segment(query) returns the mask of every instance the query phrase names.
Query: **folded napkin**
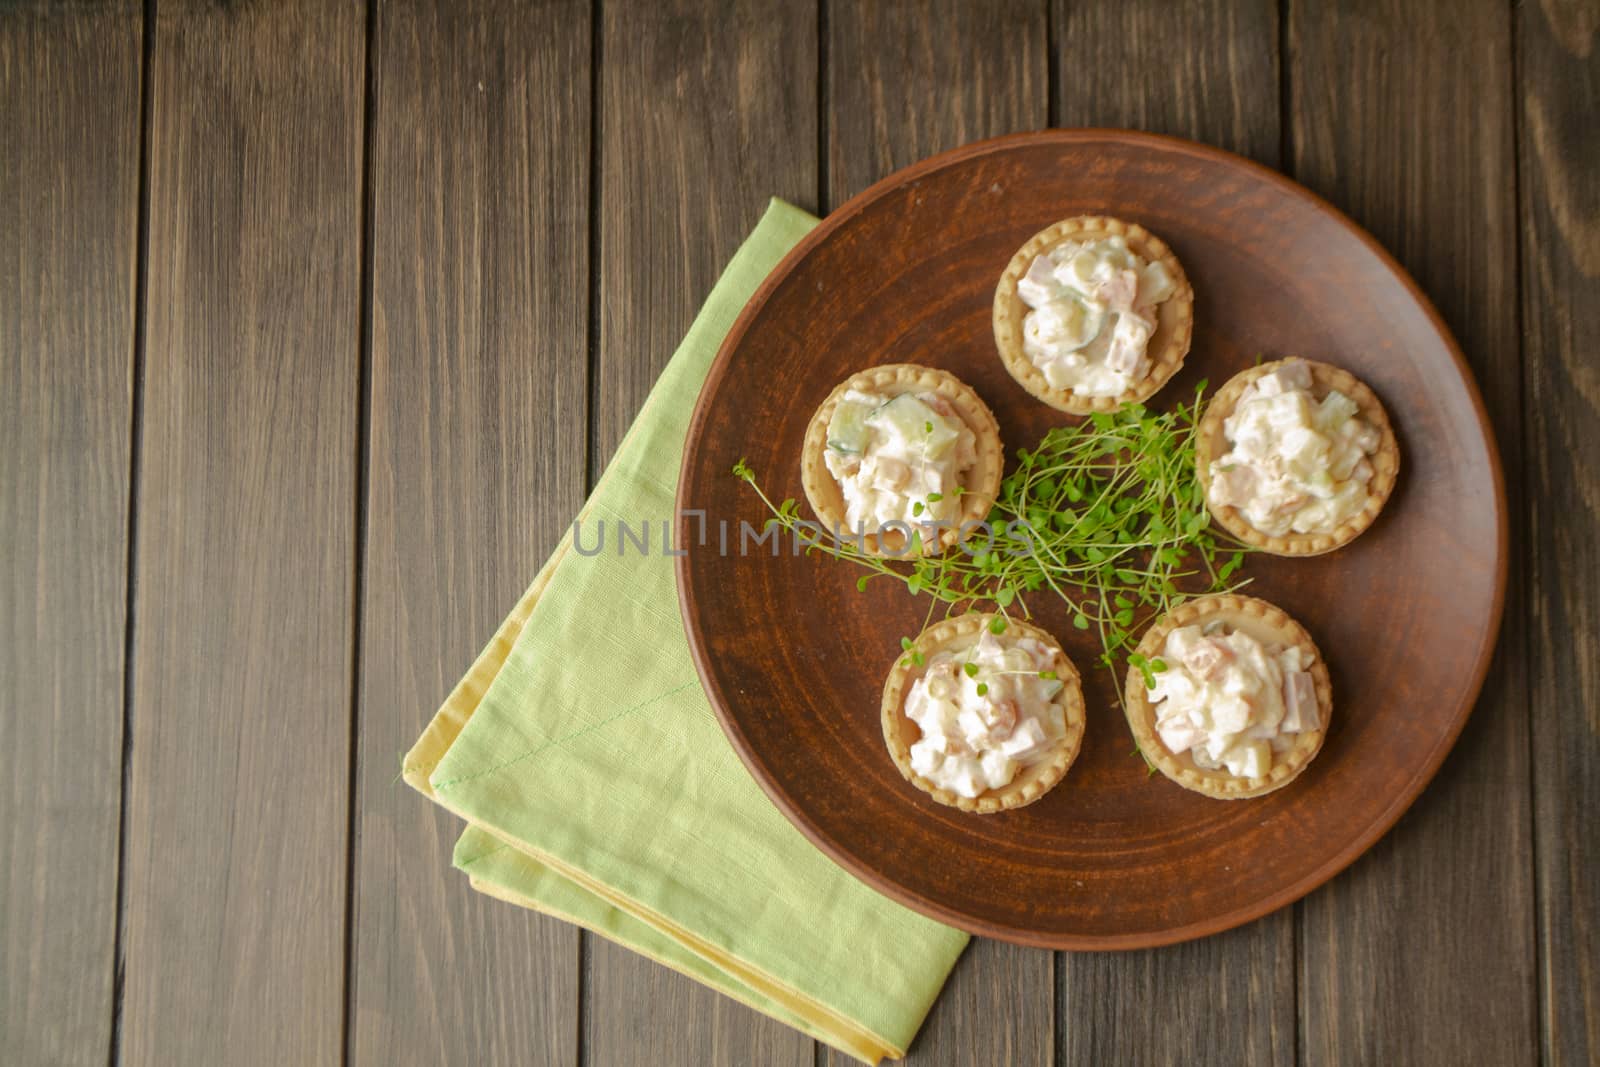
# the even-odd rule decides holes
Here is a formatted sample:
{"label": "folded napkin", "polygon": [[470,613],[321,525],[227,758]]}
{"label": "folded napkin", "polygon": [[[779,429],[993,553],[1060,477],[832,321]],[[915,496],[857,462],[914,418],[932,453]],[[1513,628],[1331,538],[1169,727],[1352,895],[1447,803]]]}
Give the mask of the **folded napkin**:
{"label": "folded napkin", "polygon": [[[816,850],[763,795],[722,735],[692,666],[678,605],[673,563],[658,541],[665,521],[671,527],[684,438],[697,395],[724,336],[759,284],[817,220],[776,199],[724,272],[581,513],[581,551],[574,553],[570,531],[403,762],[404,780],[470,824],[456,846],[454,863],[484,893],[574,922],[690,976],[868,1063],[903,1055],[968,938],[916,914],[869,889]],[[616,551],[615,523],[647,523],[657,539],[649,553]],[[598,555],[592,552],[602,521],[613,540]]]}

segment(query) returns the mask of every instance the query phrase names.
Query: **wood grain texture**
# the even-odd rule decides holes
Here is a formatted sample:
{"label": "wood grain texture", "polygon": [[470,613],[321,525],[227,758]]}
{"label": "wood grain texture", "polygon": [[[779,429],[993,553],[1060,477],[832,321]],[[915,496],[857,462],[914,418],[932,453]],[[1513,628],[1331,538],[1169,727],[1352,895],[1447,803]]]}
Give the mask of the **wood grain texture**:
{"label": "wood grain texture", "polygon": [[835,0],[827,5],[825,67],[828,188],[824,190],[830,210],[886,175],[943,150],[991,136],[1044,127],[1048,121],[1048,38],[1045,0],[939,0],[933,4],[909,0]]}
{"label": "wood grain texture", "polygon": [[1084,3],[1054,0],[1053,27],[1056,43],[1056,125],[1126,127],[1200,140],[1276,167],[1280,151],[1278,12],[1273,0],[1205,0],[1177,5],[1159,0]]}
{"label": "wood grain texture", "polygon": [[361,664],[355,931],[351,1063],[570,1064],[576,1062],[579,1008],[578,933],[574,927],[480,896],[448,864],[460,821],[396,791],[396,763],[550,552],[582,502],[584,488],[587,322],[590,11],[582,0],[534,6],[490,0],[401,0],[378,7],[373,56],[370,439]]}
{"label": "wood grain texture", "polygon": [[[902,0],[892,3],[834,1],[826,5],[824,127],[827,137],[825,209],[831,209],[888,174],[935,153],[986,137],[1043,127],[1048,121],[1047,11],[1043,0],[996,3],[951,0],[931,5]],[[1055,1032],[1052,953],[977,937],[963,954],[910,1051],[907,1064],[1051,1065]],[[829,1049],[830,1063],[838,1067],[853,1061]]]}
{"label": "wood grain texture", "polygon": [[138,203],[142,18],[137,3],[94,10],[0,11],[0,684],[0,1026],[8,1059],[33,1064],[102,1062],[109,1048],[112,1013],[121,767],[132,378]]}
{"label": "wood grain texture", "polygon": [[[1535,1057],[1533,907],[1524,644],[1527,603],[1511,582],[1499,653],[1475,712],[1438,778],[1397,827],[1359,863],[1302,906],[1300,968],[1302,1061],[1309,1065],[1352,1062],[1530,1063]],[[1509,9],[1492,2],[1421,4],[1372,0],[1339,12],[1323,5],[1292,3],[1288,29],[1294,175],[1351,213],[1406,265],[1451,325],[1482,387],[1509,479],[1511,513],[1520,511],[1521,431]]]}
{"label": "wood grain texture", "polygon": [[150,235],[141,492],[137,508],[131,769],[125,852],[125,992],[121,1023],[120,1063],[336,1062],[342,1049],[357,447],[361,153],[364,52],[363,4],[313,2],[227,6],[162,4],[156,28],[150,126]]}
{"label": "wood grain texture", "polygon": [[[1154,2],[1080,4],[1054,0],[1056,114],[1059,125],[1126,126],[1203,141],[1276,167],[1280,152],[1278,12],[1270,0],[1220,0],[1178,5]],[[1060,1000],[1057,1010],[1063,1064],[1095,1064],[1115,1061],[1137,1047],[1139,1062],[1190,1060],[1220,1064],[1285,1064],[1295,1060],[1294,912],[1283,911],[1229,934],[1168,948],[1104,956],[1063,954],[1059,960]],[[1213,1007],[1218,996],[1238,1006],[1234,1013],[1220,1014]]]}
{"label": "wood grain texture", "polygon": [[688,0],[612,0],[601,5],[600,150],[597,286],[598,331],[591,426],[596,475],[612,452],[724,266],[775,195],[810,211],[816,208],[816,12],[814,3],[754,0],[712,4]]}
{"label": "wood grain texture", "polygon": [[[598,476],[724,265],[776,195],[808,209],[816,205],[816,11],[813,3],[757,0],[712,5],[685,0],[610,0],[602,4],[598,114],[599,154],[595,315],[598,327],[591,394],[592,473]],[[668,969],[598,938],[587,937],[585,961],[584,1062],[596,1065],[812,1064],[813,1041]]]}
{"label": "wood grain texture", "polygon": [[1521,113],[1522,308],[1527,453],[1524,459],[1528,513],[1531,696],[1543,1061],[1556,1067],[1600,1063],[1600,839],[1594,826],[1600,807],[1600,532],[1600,214],[1600,148],[1594,139],[1594,116],[1600,109],[1600,10],[1591,4],[1552,2],[1517,6]]}
{"label": "wood grain texture", "polygon": [[[1062,1064],[1148,1063],[1245,1064],[1295,1062],[1293,911],[1287,908],[1244,927],[1198,941],[1150,951],[1070,955],[1063,961],[1061,1030]],[[1183,1034],[1188,1034],[1189,1047],[1181,1048]]]}

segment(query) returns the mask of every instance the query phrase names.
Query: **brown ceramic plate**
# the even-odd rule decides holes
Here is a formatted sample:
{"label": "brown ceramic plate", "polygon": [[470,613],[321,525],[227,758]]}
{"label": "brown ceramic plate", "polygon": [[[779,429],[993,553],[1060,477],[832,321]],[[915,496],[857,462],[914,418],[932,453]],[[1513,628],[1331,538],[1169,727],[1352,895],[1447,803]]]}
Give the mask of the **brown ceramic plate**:
{"label": "brown ceramic plate", "polygon": [[[1104,213],[1143,224],[1173,247],[1196,290],[1195,339],[1184,369],[1151,403],[1164,408],[1205,377],[1217,385],[1258,358],[1296,354],[1346,367],[1374,388],[1391,414],[1405,463],[1399,486],[1373,528],[1351,545],[1320,559],[1250,558],[1251,594],[1276,602],[1304,624],[1329,661],[1335,702],[1334,724],[1320,757],[1289,787],[1254,801],[1217,802],[1145,773],[1104,671],[1092,667],[1098,648],[1051,606],[1037,615],[1082,669],[1089,724],[1082,753],[1064,782],[1034,806],[982,817],[939,805],[904,780],[886,752],[879,727],[879,690],[903,636],[920,632],[927,603],[881,581],[858,593],[856,567],[825,558],[691,548],[677,563],[683,616],[703,685],[734,747],[773,801],[819,847],[870,885],[920,911],[978,934],[1047,947],[1078,949],[1147,947],[1219,932],[1292,902],[1347,866],[1391,826],[1433,775],[1471,712],[1496,639],[1506,572],[1506,525],[1500,469],[1480,399],[1452,337],[1418,288],[1372,239],[1334,209],[1285,177],[1217,149],[1145,134],[1088,130],[1019,135],[964,147],[920,163],[872,187],[829,216],[768,278],[730,332],[701,395],[687,442],[678,505],[733,523],[765,517],[759,501],[728,469],[744,456],[774,499],[800,497],[800,448],[810,416],[835,383],[867,365],[908,362],[946,368],[974,387],[998,416],[1008,455],[1069,418],[1026,395],[994,352],[990,312],[997,276],[1027,237],[1062,217]],[[690,545],[696,519],[680,523],[681,542]]]}

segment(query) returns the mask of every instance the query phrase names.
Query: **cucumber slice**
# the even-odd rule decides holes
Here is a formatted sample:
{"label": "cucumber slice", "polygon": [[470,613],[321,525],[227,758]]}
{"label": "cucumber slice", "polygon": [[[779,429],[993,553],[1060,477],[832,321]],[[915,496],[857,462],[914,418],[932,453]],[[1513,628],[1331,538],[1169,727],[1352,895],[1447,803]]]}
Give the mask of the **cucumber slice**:
{"label": "cucumber slice", "polygon": [[1030,326],[1038,331],[1038,335],[1028,334],[1029,338],[1042,347],[1047,346],[1052,357],[1081,351],[1093,343],[1103,332],[1110,317],[1106,308],[1071,289],[1063,289],[1054,303],[1031,313],[1025,329]]}
{"label": "cucumber slice", "polygon": [[905,393],[892,398],[889,402],[867,415],[864,425],[883,431],[905,443],[909,451],[919,452],[929,459],[939,459],[953,447],[959,437],[959,428],[949,419],[936,413],[913,394]]}
{"label": "cucumber slice", "polygon": [[827,448],[846,454],[862,454],[867,443],[868,431],[865,421],[870,409],[865,405],[849,401],[842,401],[836,407],[828,425]]}
{"label": "cucumber slice", "polygon": [[1336,390],[1332,390],[1324,397],[1316,414],[1316,421],[1321,429],[1327,432],[1337,430],[1340,426],[1358,413],[1359,408],[1355,401]]}
{"label": "cucumber slice", "polygon": [[1099,304],[1085,299],[1074,291],[1068,293],[1081,310],[1083,325],[1080,342],[1072,347],[1063,349],[1064,353],[1078,352],[1091,345],[1103,332],[1110,317],[1105,307]]}

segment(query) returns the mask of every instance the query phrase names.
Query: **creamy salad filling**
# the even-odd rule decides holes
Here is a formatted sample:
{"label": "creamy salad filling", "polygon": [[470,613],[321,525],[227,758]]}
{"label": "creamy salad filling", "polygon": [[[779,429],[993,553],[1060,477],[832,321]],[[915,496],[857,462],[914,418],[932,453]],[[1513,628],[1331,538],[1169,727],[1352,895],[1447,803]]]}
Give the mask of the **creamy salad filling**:
{"label": "creamy salad filling", "polygon": [[1130,249],[1121,235],[1092,241],[1065,241],[1035,258],[1018,285],[1018,295],[1030,309],[1023,320],[1023,349],[1052,387],[1071,390],[1083,397],[1119,396],[1151,369],[1147,347],[1158,322],[1158,305],[1174,294],[1177,283],[1161,261],[1148,262]]}
{"label": "creamy salad filling", "polygon": [[1247,385],[1223,428],[1232,449],[1212,463],[1209,490],[1212,502],[1237,508],[1252,526],[1270,536],[1331,533],[1365,506],[1375,469],[1369,459],[1381,445],[1380,431],[1359,417],[1357,402],[1335,389],[1319,400],[1313,396],[1309,364],[1292,361]]}
{"label": "creamy salad filling", "polygon": [[846,523],[850,530],[874,533],[888,521],[917,525],[941,523],[952,524],[960,514],[960,480],[977,463],[976,437],[947,398],[932,392],[887,395],[851,389],[842,396],[829,421],[824,462],[841,487],[846,509]]}
{"label": "creamy salad filling", "polygon": [[1064,684],[1053,675],[1059,664],[1057,650],[1029,636],[1008,642],[987,631],[972,645],[931,655],[925,674],[914,682],[904,702],[905,715],[918,725],[922,736],[910,749],[912,769],[933,784],[969,798],[1011,783],[1021,768],[1040,762],[1066,735],[1065,709],[1060,700]]}
{"label": "creamy salad filling", "polygon": [[1191,625],[1173,630],[1165,641],[1160,658],[1166,669],[1154,673],[1155,685],[1147,692],[1156,714],[1156,731],[1163,745],[1176,756],[1188,752],[1196,766],[1248,778],[1260,778],[1270,771],[1275,757],[1293,747],[1294,735],[1323,727],[1311,673],[1312,654],[1296,646],[1270,646],[1217,620],[1204,627]]}

